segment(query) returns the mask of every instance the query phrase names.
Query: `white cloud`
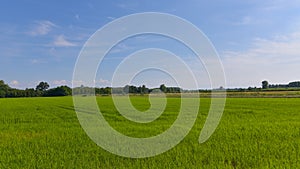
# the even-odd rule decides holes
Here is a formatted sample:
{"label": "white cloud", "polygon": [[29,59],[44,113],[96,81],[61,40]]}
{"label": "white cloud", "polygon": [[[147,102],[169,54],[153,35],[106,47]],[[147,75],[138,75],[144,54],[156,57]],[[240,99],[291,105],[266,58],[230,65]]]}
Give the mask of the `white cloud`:
{"label": "white cloud", "polygon": [[42,20],[44,21],[39,21],[35,22],[35,26],[34,27],[29,33],[30,35],[35,36],[42,35],[46,35],[55,27],[57,27],[57,25],[56,25],[50,21],[46,20]]}
{"label": "white cloud", "polygon": [[69,84],[67,80],[54,80],[54,82],[53,80],[51,84],[54,86],[68,85]]}
{"label": "white cloud", "polygon": [[72,87],[78,87],[82,85],[84,85],[84,84],[83,80],[72,80]]}
{"label": "white cloud", "polygon": [[300,32],[296,32],[288,35],[274,37],[270,39],[266,39],[256,38],[253,42],[252,47],[244,51],[228,51],[224,52],[222,58],[224,66],[228,84],[230,86],[241,86],[245,87],[248,85],[255,85],[259,87],[261,80],[267,79],[272,83],[284,83],[295,80],[300,80],[299,70],[300,64]]}
{"label": "white cloud", "polygon": [[105,79],[100,78],[97,82],[96,80],[96,84],[101,85],[109,85],[110,83],[110,81]]}
{"label": "white cloud", "polygon": [[69,41],[65,39],[66,38],[62,35],[58,36],[57,36],[54,41],[53,44],[54,46],[61,47],[70,47],[77,46],[76,44]]}
{"label": "white cloud", "polygon": [[73,80],[72,82],[72,86],[74,87],[78,87],[82,85],[84,86],[95,87],[107,87],[111,86],[111,84],[109,80],[104,79],[101,78],[98,80],[89,81],[85,80]]}
{"label": "white cloud", "polygon": [[16,80],[14,80],[9,83],[12,87],[17,87],[19,84],[20,83]]}
{"label": "white cloud", "polygon": [[112,20],[116,19],[114,18],[116,17],[108,16],[107,19]]}

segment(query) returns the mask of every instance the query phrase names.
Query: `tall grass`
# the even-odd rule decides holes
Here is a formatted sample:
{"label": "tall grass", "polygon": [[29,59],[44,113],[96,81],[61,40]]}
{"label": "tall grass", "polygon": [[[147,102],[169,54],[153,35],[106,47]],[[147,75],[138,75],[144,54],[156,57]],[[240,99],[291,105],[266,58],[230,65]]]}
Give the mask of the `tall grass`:
{"label": "tall grass", "polygon": [[[157,156],[143,159],[135,159],[120,157],[112,154],[99,147],[85,134],[78,121],[73,108],[71,97],[57,97],[53,98],[34,98],[0,99],[0,168],[300,168],[300,98],[228,98],[221,122],[216,131],[208,141],[202,144],[198,143],[199,134],[206,118],[210,103],[210,99],[206,98],[202,99],[197,121],[191,131],[185,139],[173,149]],[[98,104],[105,117],[116,130],[133,137],[149,137],[162,132],[170,126],[176,118],[180,99],[175,97],[169,98],[167,107],[162,116],[155,121],[147,125],[134,123],[121,116],[114,107],[111,97],[98,97]],[[149,105],[147,98],[142,96],[131,97],[132,102],[138,110],[146,110]]]}

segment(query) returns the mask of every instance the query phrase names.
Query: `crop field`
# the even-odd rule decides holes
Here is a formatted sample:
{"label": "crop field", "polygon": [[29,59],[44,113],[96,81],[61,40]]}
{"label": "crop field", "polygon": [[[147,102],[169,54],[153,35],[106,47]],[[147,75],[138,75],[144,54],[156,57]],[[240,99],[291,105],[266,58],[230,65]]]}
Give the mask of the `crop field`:
{"label": "crop field", "polygon": [[[300,168],[300,98],[227,98],[224,114],[218,127],[210,139],[203,144],[199,144],[198,139],[209,109],[210,103],[210,98],[201,98],[200,107],[198,117],[192,129],[185,139],[172,149],[162,154],[153,157],[138,159],[121,157],[110,153],[95,144],[87,135],[81,127],[73,107],[72,97],[45,97],[41,98],[22,98],[0,99],[0,168]],[[134,137],[150,137],[158,134],[169,128],[177,117],[177,112],[179,108],[180,98],[174,97],[169,97],[165,111],[158,119],[148,124],[140,124],[129,121],[120,115],[114,106],[110,96],[97,97],[99,106],[105,118],[111,126],[123,134]],[[146,110],[150,106],[147,96],[132,96],[131,101],[138,110]]]}

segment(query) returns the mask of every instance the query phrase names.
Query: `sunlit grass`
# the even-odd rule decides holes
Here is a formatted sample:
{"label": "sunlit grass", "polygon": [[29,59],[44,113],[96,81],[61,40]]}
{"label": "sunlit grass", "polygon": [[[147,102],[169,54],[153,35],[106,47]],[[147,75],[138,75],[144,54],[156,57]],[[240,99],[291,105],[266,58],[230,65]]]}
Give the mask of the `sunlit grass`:
{"label": "sunlit grass", "polygon": [[[300,98],[228,98],[221,122],[216,131],[208,141],[203,144],[198,144],[198,137],[208,112],[210,102],[208,98],[201,99],[201,106],[196,123],[189,134],[181,143],[171,150],[157,156],[143,159],[135,159],[119,157],[108,152],[97,146],[85,133],[81,127],[73,108],[71,97],[58,97],[54,98],[34,98],[0,99],[0,168],[300,168]],[[176,118],[180,99],[175,97],[169,98],[167,108],[161,117],[148,125],[131,122],[120,115],[114,107],[111,97],[98,97],[99,106],[105,117],[114,128],[127,135],[139,137],[148,137],[162,132],[170,126]],[[135,96],[130,98],[137,109],[146,110],[149,103],[146,96]]]}

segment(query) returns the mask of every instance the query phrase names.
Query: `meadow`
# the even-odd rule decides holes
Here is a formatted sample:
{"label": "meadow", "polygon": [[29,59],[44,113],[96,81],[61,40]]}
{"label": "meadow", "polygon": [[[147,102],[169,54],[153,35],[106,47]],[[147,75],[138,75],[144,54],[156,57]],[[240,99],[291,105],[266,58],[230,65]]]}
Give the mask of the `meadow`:
{"label": "meadow", "polygon": [[[209,140],[202,144],[198,142],[199,134],[206,118],[210,104],[210,98],[201,98],[201,104],[196,122],[189,134],[182,142],[172,149],[157,156],[140,159],[127,158],[114,155],[97,146],[87,135],[81,127],[73,107],[72,97],[44,97],[42,98],[20,98],[0,99],[0,168],[300,168],[300,98],[227,98],[224,114],[218,127]],[[164,113],[155,121],[148,124],[137,124],[122,117],[114,107],[111,96],[97,97],[99,106],[106,120],[117,130],[129,136],[138,137],[149,137],[165,131],[176,119],[180,101],[179,97],[169,97],[167,106]],[[131,101],[138,110],[145,110],[150,107],[147,96],[132,96]]]}

